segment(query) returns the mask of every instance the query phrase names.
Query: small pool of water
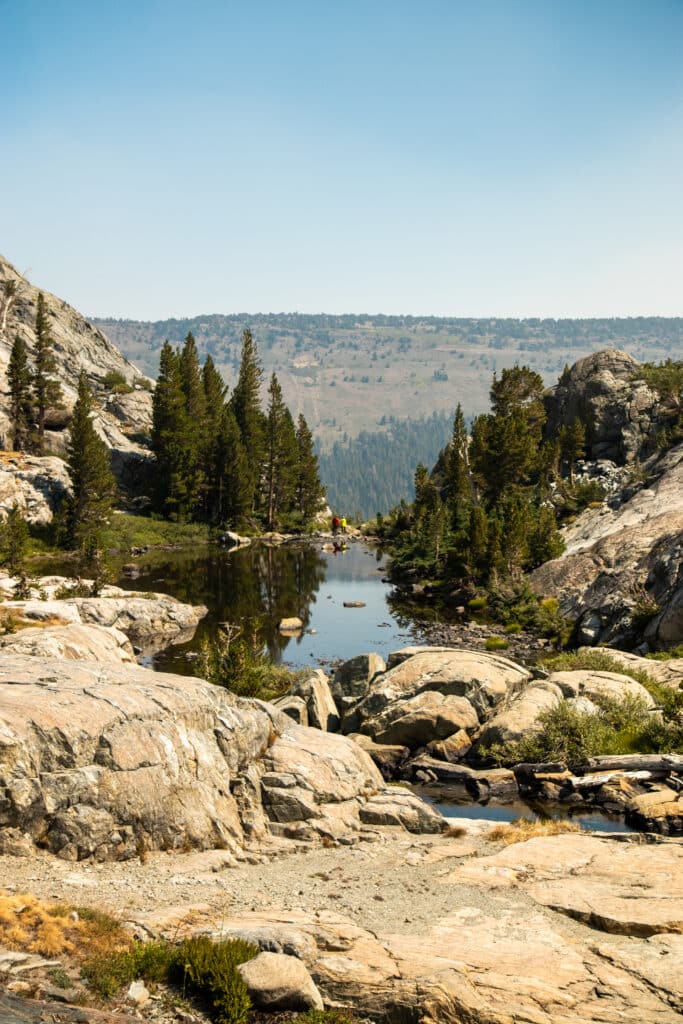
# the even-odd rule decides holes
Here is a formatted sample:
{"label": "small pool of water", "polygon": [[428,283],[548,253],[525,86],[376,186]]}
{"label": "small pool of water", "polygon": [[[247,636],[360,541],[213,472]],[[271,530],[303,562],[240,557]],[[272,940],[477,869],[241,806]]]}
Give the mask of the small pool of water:
{"label": "small pool of water", "polygon": [[595,831],[621,833],[630,833],[638,831],[625,824],[620,817],[607,814],[597,809],[573,808],[561,805],[550,805],[528,804],[522,801],[517,801],[505,804],[489,804],[441,802],[438,794],[433,789],[429,791],[418,790],[419,794],[444,816],[450,820],[483,820],[502,823],[507,823],[523,818],[533,821],[546,819],[570,821],[589,831]]}
{"label": "small pool of water", "polygon": [[[140,572],[135,578],[122,577],[115,582],[129,591],[161,591],[188,603],[207,605],[208,611],[190,642],[174,645],[149,657],[145,663],[158,670],[192,674],[193,662],[204,636],[214,636],[218,623],[256,624],[273,661],[299,668],[329,665],[372,650],[386,657],[391,651],[411,644],[410,623],[391,610],[387,601],[391,587],[381,579],[385,571],[383,557],[375,550],[358,541],[336,555],[310,545],[287,545],[275,548],[255,544],[239,550],[227,551],[214,546],[196,551],[156,552],[150,557],[138,559]],[[278,629],[280,619],[295,616],[301,619],[305,627],[300,635],[281,634]],[[363,607],[344,607],[345,602],[361,602]]]}

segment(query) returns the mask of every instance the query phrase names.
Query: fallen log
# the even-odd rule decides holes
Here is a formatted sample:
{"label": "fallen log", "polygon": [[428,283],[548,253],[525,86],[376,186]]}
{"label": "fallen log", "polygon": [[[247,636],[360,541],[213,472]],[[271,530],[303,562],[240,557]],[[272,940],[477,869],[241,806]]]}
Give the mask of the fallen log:
{"label": "fallen log", "polygon": [[627,755],[610,755],[598,756],[589,758],[575,769],[576,774],[586,774],[597,771],[638,770],[645,770],[665,775],[670,772],[683,770],[683,755],[675,754],[629,754]]}
{"label": "fallen log", "polygon": [[661,779],[661,773],[644,770],[627,771],[617,770],[605,772],[569,777],[567,781],[569,782],[573,789],[578,790],[591,788],[606,784],[617,778],[623,778],[640,781],[655,781]]}

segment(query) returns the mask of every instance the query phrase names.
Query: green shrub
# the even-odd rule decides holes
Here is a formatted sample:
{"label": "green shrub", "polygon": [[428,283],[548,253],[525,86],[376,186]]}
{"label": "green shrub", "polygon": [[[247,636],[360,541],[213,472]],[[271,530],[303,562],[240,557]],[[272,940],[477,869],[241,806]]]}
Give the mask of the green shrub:
{"label": "green shrub", "polygon": [[659,661],[667,661],[667,660],[683,658],[683,644],[680,644],[662,651],[650,653],[645,656],[647,659]]}
{"label": "green shrub", "polygon": [[507,634],[514,635],[520,634],[522,631],[522,626],[517,622],[510,622],[505,627],[505,631]]}
{"label": "green shrub", "polygon": [[109,392],[117,394],[123,394],[132,392],[133,388],[128,382],[123,374],[117,371],[110,371],[102,378],[102,385]]}
{"label": "green shrub", "polygon": [[488,604],[488,598],[485,596],[478,596],[471,599],[468,603],[467,607],[472,611],[477,611],[482,610],[487,608]]}
{"label": "green shrub", "polygon": [[504,650],[509,647],[509,641],[502,637],[495,636],[491,636],[486,639],[485,645],[486,651],[493,651]]}
{"label": "green shrub", "polygon": [[205,638],[201,644],[199,656],[195,664],[195,674],[217,686],[223,686],[239,696],[269,700],[274,700],[288,692],[296,680],[306,675],[306,670],[293,671],[283,666],[275,665],[264,650],[264,645],[257,626],[253,621],[243,628],[232,624],[221,626],[213,639]]}
{"label": "green shrub", "polygon": [[250,960],[258,954],[258,947],[241,940],[231,940],[216,942],[205,936],[185,940],[178,948],[173,974],[186,990],[210,1001],[217,1012],[216,1019],[219,1024],[246,1024],[251,1005],[245,984],[236,969],[238,965]]}
{"label": "green shrub", "polygon": [[240,940],[213,941],[205,936],[186,940],[178,946],[165,941],[143,943],[135,942],[123,950],[100,952],[85,962],[81,973],[93,992],[104,998],[110,998],[135,979],[141,978],[147,983],[174,983],[190,994],[211,1002],[215,1010],[217,1024],[246,1024],[251,1005],[245,985],[236,969],[238,965],[254,957],[258,952],[258,948]]}

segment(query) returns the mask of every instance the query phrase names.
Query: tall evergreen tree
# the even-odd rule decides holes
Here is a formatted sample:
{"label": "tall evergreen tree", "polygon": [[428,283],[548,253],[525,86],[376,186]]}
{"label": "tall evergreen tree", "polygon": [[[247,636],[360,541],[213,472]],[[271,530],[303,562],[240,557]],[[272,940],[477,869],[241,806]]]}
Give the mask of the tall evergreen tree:
{"label": "tall evergreen tree", "polygon": [[586,437],[585,427],[581,419],[577,418],[570,423],[561,427],[559,433],[560,456],[569,468],[570,486],[574,484],[575,463],[585,455]]}
{"label": "tall evergreen tree", "polygon": [[213,520],[219,524],[236,525],[251,512],[248,461],[242,442],[236,419],[229,405],[225,405],[223,409],[216,453],[213,499]]}
{"label": "tall evergreen tree", "polygon": [[264,511],[269,529],[273,529],[280,515],[291,508],[295,489],[298,457],[298,446],[292,418],[283,400],[281,388],[274,372],[269,387],[269,402],[266,420],[266,451],[264,481]]}
{"label": "tall evergreen tree", "polygon": [[319,510],[325,495],[325,490],[320,481],[317,456],[314,451],[313,437],[302,412],[298,418],[296,434],[297,448],[297,474],[295,494],[296,507],[304,524],[311,520]]}
{"label": "tall evergreen tree", "polygon": [[261,472],[265,456],[265,432],[264,419],[260,403],[260,388],[262,373],[258,358],[256,345],[250,330],[245,328],[242,335],[242,347],[240,368],[237,382],[230,400],[231,407],[239,428],[243,447],[249,455],[248,477],[246,483],[249,496],[250,509],[254,511],[258,505]]}
{"label": "tall evergreen tree", "polygon": [[220,427],[227,389],[222,377],[215,365],[212,356],[207,354],[202,370],[202,382],[204,394],[205,414],[209,443],[216,438]]}
{"label": "tall evergreen tree", "polygon": [[160,371],[153,397],[152,446],[156,459],[156,468],[154,490],[154,504],[158,511],[173,515],[179,519],[185,518],[190,504],[186,484],[187,467],[190,457],[187,444],[186,399],[183,389],[179,357],[167,340],[160,353]]}
{"label": "tall evergreen tree", "polygon": [[10,574],[15,576],[22,575],[24,571],[24,564],[29,534],[27,523],[17,503],[15,501],[0,524],[0,543],[2,551],[2,564]]}
{"label": "tall evergreen tree", "polygon": [[67,524],[69,542],[72,546],[83,550],[96,548],[95,540],[110,518],[116,486],[109,464],[109,456],[105,444],[97,434],[92,423],[92,398],[85,371],[82,370],[79,377],[77,397],[70,426],[70,435],[67,447],[67,467],[71,482],[72,492],[68,505]]}
{"label": "tall evergreen tree", "polygon": [[35,331],[36,337],[34,356],[33,391],[35,398],[37,425],[36,449],[40,455],[44,450],[45,442],[44,438],[46,414],[49,408],[58,407],[62,401],[62,390],[54,375],[56,371],[56,363],[53,352],[53,340],[49,331],[48,314],[47,307],[43,293],[38,294]]}
{"label": "tall evergreen tree", "polygon": [[187,513],[190,517],[199,517],[204,509],[207,484],[205,466],[205,457],[207,453],[208,431],[206,398],[203,379],[195,339],[190,331],[187,336],[179,357],[178,363],[182,388],[185,398],[185,430],[183,439],[186,449],[185,474],[185,485]]}
{"label": "tall evergreen tree", "polygon": [[12,446],[15,451],[25,451],[29,446],[32,420],[31,375],[26,346],[22,338],[17,334],[11,350],[7,371],[10,399],[9,414],[12,436]]}

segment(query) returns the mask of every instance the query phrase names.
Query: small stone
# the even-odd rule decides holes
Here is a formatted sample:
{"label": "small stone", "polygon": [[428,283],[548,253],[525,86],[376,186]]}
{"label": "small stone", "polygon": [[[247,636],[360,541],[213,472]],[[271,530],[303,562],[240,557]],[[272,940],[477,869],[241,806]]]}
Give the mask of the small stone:
{"label": "small stone", "polygon": [[142,980],[139,979],[131,983],[126,995],[127,1000],[138,1007],[142,1007],[146,1005],[150,998],[150,993]]}

